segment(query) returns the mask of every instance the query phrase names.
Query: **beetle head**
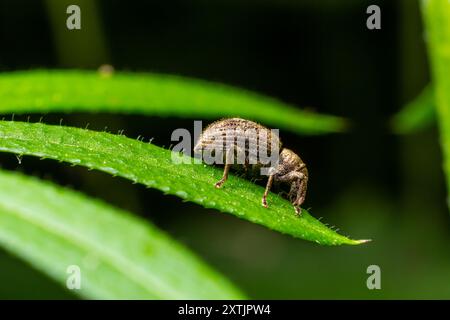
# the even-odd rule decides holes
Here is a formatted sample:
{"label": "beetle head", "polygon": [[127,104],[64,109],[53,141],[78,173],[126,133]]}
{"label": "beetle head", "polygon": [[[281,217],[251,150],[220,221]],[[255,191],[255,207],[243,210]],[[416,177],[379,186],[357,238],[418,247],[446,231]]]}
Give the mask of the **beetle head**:
{"label": "beetle head", "polygon": [[298,213],[301,205],[305,201],[308,178],[308,171],[306,165],[298,155],[291,150],[284,148],[280,154],[279,163],[275,174],[274,175],[274,180],[279,182],[286,183],[290,185],[289,199],[295,207]]}

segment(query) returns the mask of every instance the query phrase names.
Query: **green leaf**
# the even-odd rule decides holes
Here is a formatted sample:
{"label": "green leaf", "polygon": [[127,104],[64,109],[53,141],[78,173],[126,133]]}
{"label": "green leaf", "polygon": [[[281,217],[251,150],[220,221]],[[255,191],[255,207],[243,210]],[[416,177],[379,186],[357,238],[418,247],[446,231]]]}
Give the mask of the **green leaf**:
{"label": "green leaf", "polygon": [[107,112],[163,116],[196,117],[215,119],[222,117],[237,116],[261,122],[272,127],[303,134],[317,134],[343,131],[347,125],[343,118],[300,110],[295,107],[277,100],[240,89],[204,81],[175,76],[150,74],[116,73],[108,76],[101,73],[82,71],[32,71],[0,74],[0,113],[9,113],[78,112]]}
{"label": "green leaf", "polygon": [[391,118],[391,126],[393,131],[398,134],[406,134],[413,133],[430,126],[435,120],[435,113],[434,90],[432,86],[428,85],[415,99],[407,104],[396,114]]}
{"label": "green leaf", "polygon": [[447,189],[450,194],[450,2],[447,0],[430,0],[426,1],[422,1],[422,10],[426,28],[426,35],[429,57],[431,64],[433,81],[435,89],[435,101],[437,108],[437,112],[440,134],[441,146],[443,150],[444,160],[444,169],[447,179]]}
{"label": "green leaf", "polygon": [[[31,155],[59,160],[106,172],[162,191],[209,208],[214,208],[292,236],[328,245],[349,244],[358,244],[365,241],[351,240],[334,232],[312,217],[304,210],[301,218],[297,217],[291,204],[277,195],[271,193],[268,199],[270,206],[269,210],[261,206],[261,199],[263,188],[241,178],[231,176],[222,189],[215,189],[213,184],[221,178],[221,169],[201,164],[173,164],[171,151],[143,142],[121,136],[75,128],[16,122],[0,121],[0,150],[18,154]],[[192,158],[184,157],[191,163]]]}
{"label": "green leaf", "polygon": [[244,296],[226,280],[207,266],[185,248],[147,222],[99,201],[91,199],[79,193],[42,181],[15,173],[0,171],[0,244],[12,253],[21,257],[65,286],[71,271],[68,266],[77,266],[80,272],[81,288],[73,291],[85,298],[110,299],[238,299]]}

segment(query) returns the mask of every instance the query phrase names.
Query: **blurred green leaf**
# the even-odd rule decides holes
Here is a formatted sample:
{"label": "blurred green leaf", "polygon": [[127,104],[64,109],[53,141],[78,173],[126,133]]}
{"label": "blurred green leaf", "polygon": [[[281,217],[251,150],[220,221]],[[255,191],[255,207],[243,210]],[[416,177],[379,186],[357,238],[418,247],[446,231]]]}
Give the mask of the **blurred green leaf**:
{"label": "blurred green leaf", "polygon": [[431,125],[435,120],[435,112],[434,91],[431,85],[428,85],[415,99],[406,105],[396,114],[395,114],[391,120],[391,126],[393,131],[398,134],[403,134],[414,133]]}
{"label": "blurred green leaf", "polygon": [[327,245],[358,244],[366,241],[351,240],[336,233],[311,216],[303,209],[301,218],[297,217],[291,204],[286,200],[275,194],[270,194],[268,199],[270,206],[269,210],[261,206],[261,198],[264,188],[232,175],[223,188],[219,190],[212,185],[220,179],[222,173],[220,169],[200,164],[192,164],[193,158],[183,156],[189,163],[176,165],[172,160],[172,152],[154,145],[125,137],[102,132],[96,132],[83,129],[47,125],[0,121],[0,150],[23,155],[31,155],[63,161],[116,175],[179,197],[185,200],[197,203],[208,208],[214,208],[292,236]]}
{"label": "blurred green leaf", "polygon": [[432,70],[433,81],[435,89],[435,100],[437,108],[437,113],[440,132],[440,138],[444,156],[444,169],[447,179],[447,189],[450,193],[450,2],[447,0],[430,0],[426,1],[422,1],[422,8],[426,29],[426,37]]}
{"label": "blurred green leaf", "polygon": [[345,120],[338,117],[305,111],[271,98],[247,91],[220,84],[175,76],[151,74],[118,73],[110,74],[82,71],[31,71],[0,74],[0,113],[14,113],[18,114],[52,112],[108,112],[146,115],[212,118],[238,116],[263,123],[276,128],[282,128],[301,134],[318,134],[343,131],[346,126]]}
{"label": "blurred green leaf", "polygon": [[225,279],[204,264],[185,248],[147,222],[76,192],[22,175],[0,171],[0,244],[13,253],[19,256],[50,276],[64,286],[69,275],[67,269],[72,265],[80,267],[81,289],[73,292],[84,297],[102,299],[234,299],[243,298],[242,294]]}

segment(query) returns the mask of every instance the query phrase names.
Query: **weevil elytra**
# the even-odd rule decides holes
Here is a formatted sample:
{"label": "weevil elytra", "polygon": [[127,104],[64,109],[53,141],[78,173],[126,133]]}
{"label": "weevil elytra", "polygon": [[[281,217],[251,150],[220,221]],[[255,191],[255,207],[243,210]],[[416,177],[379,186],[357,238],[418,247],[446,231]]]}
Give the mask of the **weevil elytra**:
{"label": "weevil elytra", "polygon": [[[271,164],[263,163],[259,157],[262,148],[266,152],[274,149],[278,152],[277,157],[277,165],[272,167],[267,171],[268,179],[262,199],[262,205],[267,208],[267,197],[273,183],[289,184],[290,188],[288,197],[295,209],[296,214],[301,215],[301,206],[305,200],[308,178],[308,171],[306,165],[298,155],[289,149],[282,148],[282,144],[278,136],[269,129],[259,124],[248,120],[237,118],[231,118],[217,121],[209,125],[202,133],[194,148],[194,152],[203,154],[208,151],[214,156],[219,156],[215,159],[222,159],[221,164],[225,164],[222,178],[214,186],[219,189],[226,182],[231,166],[245,167],[246,171],[251,168],[253,173],[258,169],[271,166]],[[240,159],[244,161],[239,162]]]}

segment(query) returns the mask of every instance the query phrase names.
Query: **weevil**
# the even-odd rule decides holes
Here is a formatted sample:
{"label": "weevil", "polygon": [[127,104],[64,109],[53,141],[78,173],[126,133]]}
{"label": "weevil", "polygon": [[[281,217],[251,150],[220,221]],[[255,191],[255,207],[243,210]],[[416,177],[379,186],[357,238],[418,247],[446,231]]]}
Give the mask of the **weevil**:
{"label": "weevil", "polygon": [[[217,121],[209,125],[202,133],[194,148],[194,152],[198,154],[207,151],[215,153],[219,152],[219,158],[223,158],[224,169],[222,178],[214,184],[216,188],[221,188],[228,178],[230,168],[235,166],[242,167],[246,170],[251,169],[253,174],[261,168],[271,166],[266,163],[262,163],[258,157],[262,142],[266,142],[265,150],[270,150],[273,143],[278,153],[278,164],[268,171],[268,178],[264,193],[261,202],[264,207],[268,208],[267,199],[268,193],[274,183],[286,184],[290,187],[288,198],[293,205],[297,215],[301,214],[301,206],[305,200],[308,180],[308,171],[306,165],[298,155],[291,150],[286,148],[282,148],[282,143],[278,136],[273,134],[271,130],[259,124],[252,121],[239,118],[230,118]],[[244,162],[236,162],[240,151],[244,156]],[[245,134],[249,132],[256,132],[257,136]],[[238,141],[246,140],[244,144],[239,144]],[[253,142],[257,148],[251,148]],[[261,136],[266,138],[261,140]]]}

